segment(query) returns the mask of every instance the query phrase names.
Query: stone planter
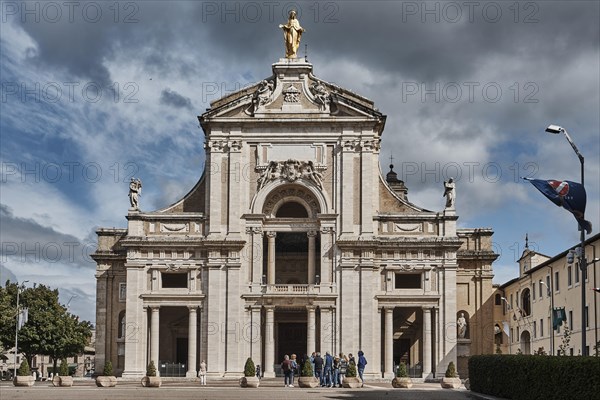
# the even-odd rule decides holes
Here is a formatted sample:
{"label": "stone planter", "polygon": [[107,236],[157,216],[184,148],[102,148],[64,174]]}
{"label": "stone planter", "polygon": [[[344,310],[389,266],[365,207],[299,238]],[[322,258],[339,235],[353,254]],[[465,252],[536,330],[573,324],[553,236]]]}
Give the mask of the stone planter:
{"label": "stone planter", "polygon": [[13,385],[15,386],[30,387],[34,385],[35,379],[31,376],[16,376],[13,381]]}
{"label": "stone planter", "polygon": [[161,387],[162,383],[160,376],[144,376],[141,381],[141,385],[144,387],[157,387],[155,388]]}
{"label": "stone planter", "polygon": [[395,377],[392,381],[392,386],[395,388],[411,388],[413,385],[412,381],[410,377]]}
{"label": "stone planter", "polygon": [[[69,387],[73,386],[73,377],[69,376],[59,376],[58,379],[59,386],[64,387]],[[54,380],[53,383],[54,385]]]}
{"label": "stone planter", "polygon": [[96,379],[96,385],[99,387],[115,387],[117,384],[117,378],[114,376],[98,376]]}
{"label": "stone planter", "polygon": [[52,381],[51,380],[53,386],[55,387],[59,387],[60,385],[60,377],[58,375],[54,375],[56,376],[53,376]]}
{"label": "stone planter", "polygon": [[316,377],[312,376],[313,377],[299,377],[298,379],[298,383],[299,387],[304,388],[314,388],[318,386],[319,385],[319,381]]}
{"label": "stone planter", "polygon": [[441,382],[441,387],[443,388],[450,389],[454,389],[459,388],[462,384],[460,379],[458,378],[452,378],[444,377]]}
{"label": "stone planter", "polygon": [[246,388],[258,388],[260,383],[260,380],[256,377],[241,377],[239,383],[240,381],[240,386]]}
{"label": "stone planter", "polygon": [[362,385],[362,381],[357,377],[344,377],[342,381],[342,386],[345,388],[360,388]]}

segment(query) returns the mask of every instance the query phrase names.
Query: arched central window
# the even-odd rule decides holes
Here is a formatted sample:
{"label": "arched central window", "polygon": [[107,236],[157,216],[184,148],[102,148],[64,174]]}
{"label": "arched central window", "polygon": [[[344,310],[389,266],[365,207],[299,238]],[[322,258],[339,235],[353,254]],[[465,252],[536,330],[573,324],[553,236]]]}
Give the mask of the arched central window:
{"label": "arched central window", "polygon": [[524,289],[521,296],[522,296],[521,303],[522,308],[523,316],[529,316],[531,313],[531,305],[530,290],[528,289]]}
{"label": "arched central window", "polygon": [[276,216],[278,218],[308,218],[308,213],[305,207],[301,204],[295,201],[285,202],[277,211]]}

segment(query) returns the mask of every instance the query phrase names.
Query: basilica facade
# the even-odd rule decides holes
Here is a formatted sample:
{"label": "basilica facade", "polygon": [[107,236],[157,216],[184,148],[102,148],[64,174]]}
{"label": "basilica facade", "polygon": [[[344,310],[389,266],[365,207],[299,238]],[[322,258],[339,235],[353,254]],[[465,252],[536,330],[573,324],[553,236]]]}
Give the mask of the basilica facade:
{"label": "basilica facade", "polygon": [[408,200],[408,189],[392,169],[384,176],[379,165],[380,145],[386,118],[368,99],[315,77],[312,65],[304,59],[284,58],[273,64],[271,77],[215,101],[199,120],[205,136],[206,166],[194,188],[183,199],[164,209],[149,212],[138,209],[134,182],[126,229],[98,229],[98,249],[93,256],[97,263],[96,362],[99,370],[108,359],[121,377],[142,377],[150,360],[154,361],[161,375],[195,377],[201,360],[207,363],[209,377],[240,377],[248,356],[261,366],[265,376],[276,376],[284,354],[308,355],[314,351],[355,354],[362,349],[368,360],[364,379],[390,378],[397,363],[406,362],[413,376],[428,379],[442,376],[452,360],[464,375],[468,355],[494,352],[492,263],[497,256],[492,250],[492,229],[457,229],[455,183],[448,184],[438,212],[424,209]]}

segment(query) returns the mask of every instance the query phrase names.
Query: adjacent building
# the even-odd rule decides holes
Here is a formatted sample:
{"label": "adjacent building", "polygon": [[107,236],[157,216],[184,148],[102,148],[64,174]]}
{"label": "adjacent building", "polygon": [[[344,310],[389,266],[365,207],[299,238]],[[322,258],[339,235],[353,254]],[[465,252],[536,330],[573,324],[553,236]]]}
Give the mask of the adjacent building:
{"label": "adjacent building", "polygon": [[[532,354],[536,353],[576,355],[583,355],[582,342],[582,284],[586,293],[586,302],[584,307],[586,340],[586,354],[597,354],[599,341],[600,295],[592,289],[600,286],[600,234],[596,234],[585,241],[585,255],[588,265],[585,279],[580,270],[578,257],[569,258],[569,252],[574,251],[579,245],[574,246],[552,257],[541,254],[526,247],[519,261],[519,276],[498,287],[494,296],[495,324],[497,349],[506,354]],[[554,320],[552,310],[556,310]]]}

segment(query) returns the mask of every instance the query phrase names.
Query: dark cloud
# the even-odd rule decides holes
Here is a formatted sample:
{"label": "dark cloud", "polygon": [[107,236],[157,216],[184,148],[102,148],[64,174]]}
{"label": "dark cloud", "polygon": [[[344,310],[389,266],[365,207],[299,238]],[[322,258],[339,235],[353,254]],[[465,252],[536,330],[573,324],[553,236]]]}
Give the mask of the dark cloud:
{"label": "dark cloud", "polygon": [[8,206],[0,203],[0,217],[2,221],[0,225],[0,235],[2,239],[2,247],[0,253],[3,262],[10,260],[22,264],[38,264],[42,265],[58,263],[78,268],[95,268],[95,263],[88,255],[95,250],[95,242],[84,242],[71,235],[60,233],[49,227],[43,226],[32,219],[16,217]]}
{"label": "dark cloud", "polygon": [[170,105],[176,108],[184,108],[189,110],[193,110],[192,104],[190,99],[181,95],[175,91],[168,88],[161,91],[160,103],[166,105]]}

